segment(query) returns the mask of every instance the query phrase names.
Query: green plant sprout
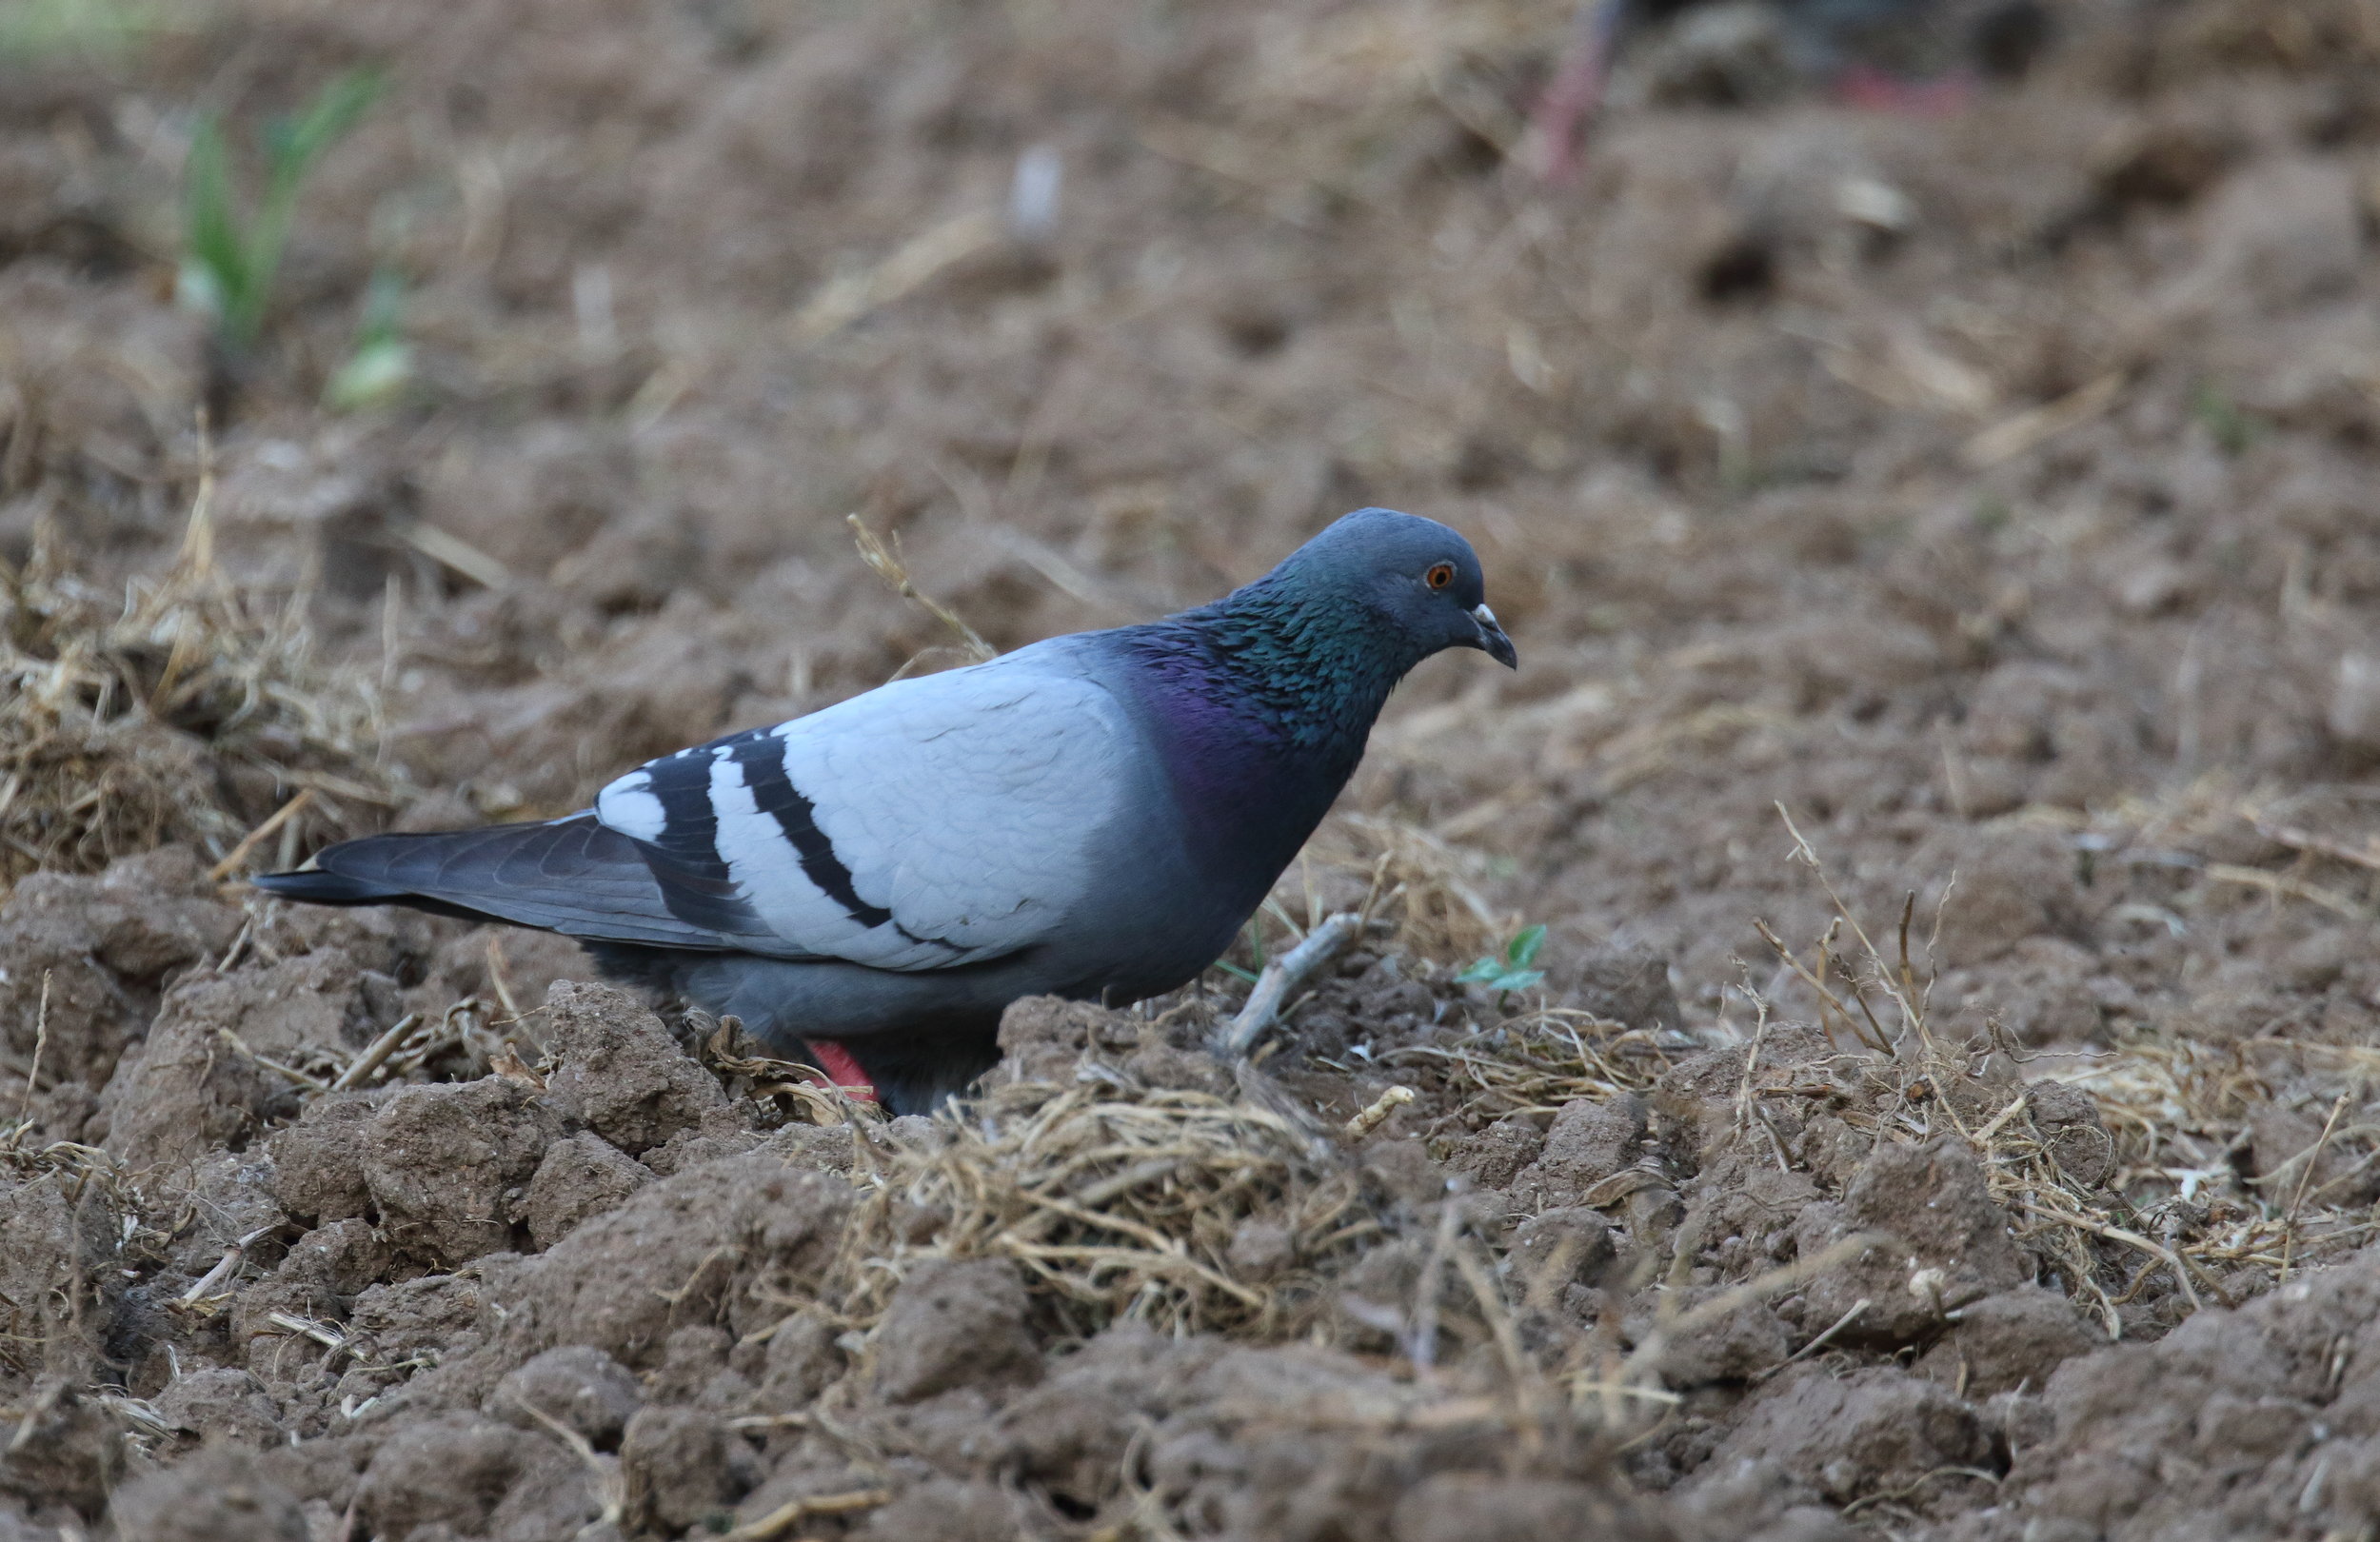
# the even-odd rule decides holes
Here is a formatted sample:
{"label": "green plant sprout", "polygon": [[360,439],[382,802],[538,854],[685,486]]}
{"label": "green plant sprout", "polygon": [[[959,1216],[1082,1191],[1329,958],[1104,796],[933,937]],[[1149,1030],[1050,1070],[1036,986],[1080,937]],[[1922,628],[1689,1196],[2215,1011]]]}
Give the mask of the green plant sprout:
{"label": "green plant sprout", "polygon": [[1212,966],[1251,985],[1256,984],[1268,959],[1260,915],[1253,917],[1243,926],[1241,935],[1248,939],[1256,967],[1252,970],[1220,958]]}
{"label": "green plant sprout", "polygon": [[403,390],[412,379],[412,350],[402,335],[404,283],[393,271],[376,271],[367,287],[355,347],[327,383],[324,401],[333,409],[343,411],[362,410],[386,403]]}
{"label": "green plant sprout", "polygon": [[1511,993],[1539,984],[1545,979],[1545,972],[1532,967],[1546,939],[1547,926],[1541,923],[1525,928],[1511,939],[1500,957],[1494,955],[1481,958],[1455,977],[1458,983],[1478,983],[1498,992],[1498,1010],[1502,1010]]}
{"label": "green plant sprout", "polygon": [[382,89],[383,78],[377,69],[355,69],[331,80],[300,117],[268,121],[261,136],[267,181],[251,215],[244,215],[233,191],[229,158],[221,128],[211,118],[202,119],[193,132],[185,176],[185,227],[177,291],[184,305],[212,318],[224,344],[239,350],[251,346],[260,333],[304,179],[320,156],[353,128]]}

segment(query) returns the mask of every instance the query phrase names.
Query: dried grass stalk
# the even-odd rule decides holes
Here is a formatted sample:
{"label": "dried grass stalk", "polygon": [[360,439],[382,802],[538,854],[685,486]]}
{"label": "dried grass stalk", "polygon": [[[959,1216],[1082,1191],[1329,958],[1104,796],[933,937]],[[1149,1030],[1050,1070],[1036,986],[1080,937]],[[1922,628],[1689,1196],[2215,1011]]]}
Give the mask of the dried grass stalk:
{"label": "dried grass stalk", "polygon": [[1497,947],[1517,924],[1517,919],[1494,907],[1480,892],[1487,859],[1451,844],[1419,826],[1390,817],[1351,813],[1331,818],[1309,844],[1299,865],[1285,875],[1277,897],[1302,900],[1317,920],[1321,914],[1311,892],[1317,869],[1326,880],[1336,874],[1344,880],[1344,902],[1368,919],[1391,919],[1397,928],[1389,945],[1417,958],[1466,961]]}
{"label": "dried grass stalk", "polygon": [[1394,1050],[1380,1057],[1380,1064],[1415,1074],[1433,1073],[1462,1098],[1457,1113],[1464,1125],[1483,1125],[1513,1114],[1549,1114],[1575,1100],[1607,1101],[1623,1095],[1647,1093],[1674,1061],[1652,1031],[1628,1029],[1574,1010],[1557,1007],[1479,1029],[1445,1045],[1418,1045]]}

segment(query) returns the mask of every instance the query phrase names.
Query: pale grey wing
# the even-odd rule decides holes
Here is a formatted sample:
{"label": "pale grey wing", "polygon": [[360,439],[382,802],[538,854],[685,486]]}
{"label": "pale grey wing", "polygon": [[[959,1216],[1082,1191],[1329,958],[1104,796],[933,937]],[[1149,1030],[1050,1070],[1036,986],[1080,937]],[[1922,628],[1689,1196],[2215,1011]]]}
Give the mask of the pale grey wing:
{"label": "pale grey wing", "polygon": [[982,665],[890,684],[806,717],[658,760],[605,787],[596,802],[602,822],[683,865],[718,869],[778,945],[762,951],[834,957],[886,970],[925,970],[983,961],[1044,942],[1081,900],[1094,865],[1092,844],[1130,785],[1139,739],[1125,712],[1106,689],[1067,667],[1063,656],[1031,648]]}

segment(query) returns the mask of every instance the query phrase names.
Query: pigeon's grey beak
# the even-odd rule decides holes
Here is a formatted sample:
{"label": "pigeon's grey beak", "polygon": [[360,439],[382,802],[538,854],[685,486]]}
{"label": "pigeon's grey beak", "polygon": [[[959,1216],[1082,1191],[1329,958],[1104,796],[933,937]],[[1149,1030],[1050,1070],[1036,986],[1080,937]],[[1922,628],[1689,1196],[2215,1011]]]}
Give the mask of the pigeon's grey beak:
{"label": "pigeon's grey beak", "polygon": [[1478,646],[1508,668],[1517,669],[1517,650],[1487,603],[1480,603],[1470,612],[1478,629]]}

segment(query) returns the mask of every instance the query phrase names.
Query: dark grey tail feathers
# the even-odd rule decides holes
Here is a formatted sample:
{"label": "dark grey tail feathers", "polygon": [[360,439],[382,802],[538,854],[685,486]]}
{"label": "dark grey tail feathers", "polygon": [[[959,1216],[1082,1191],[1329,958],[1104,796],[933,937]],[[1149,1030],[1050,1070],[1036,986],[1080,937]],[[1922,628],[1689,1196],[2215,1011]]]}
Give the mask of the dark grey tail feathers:
{"label": "dark grey tail feathers", "polygon": [[[714,950],[736,947],[756,939],[724,933],[712,923],[721,908],[709,896],[681,897],[665,886],[638,844],[585,813],[561,820],[434,833],[392,833],[343,842],[318,853],[310,869],[256,879],[259,887],[287,899],[337,905],[388,903],[463,919],[498,920],[591,939]],[[701,920],[688,920],[673,899],[707,902]]]}
{"label": "dark grey tail feathers", "polygon": [[278,898],[301,902],[337,906],[389,904],[459,919],[484,922],[502,919],[487,913],[380,883],[318,869],[253,876],[250,884]]}

